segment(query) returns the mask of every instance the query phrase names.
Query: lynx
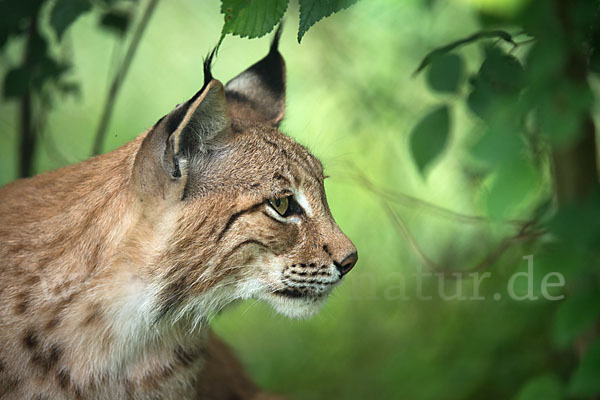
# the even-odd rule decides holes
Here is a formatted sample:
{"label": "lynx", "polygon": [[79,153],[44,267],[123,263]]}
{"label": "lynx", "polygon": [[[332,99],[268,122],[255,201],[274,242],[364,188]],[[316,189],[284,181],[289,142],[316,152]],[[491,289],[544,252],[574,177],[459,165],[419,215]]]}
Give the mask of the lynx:
{"label": "lynx", "polygon": [[275,34],[268,55],[223,86],[210,72],[214,51],[204,62],[204,85],[193,97],[173,110],[135,140],[114,151],[83,162],[6,185],[0,193],[0,399],[260,399],[271,398],[255,386],[227,346],[210,331],[209,319],[233,301],[253,298],[263,300],[288,317],[305,318],[317,312],[335,286],[357,261],[357,250],[334,221],[325,198],[323,167],[306,149],[277,130],[285,109],[285,62],[278,51],[279,33]]}

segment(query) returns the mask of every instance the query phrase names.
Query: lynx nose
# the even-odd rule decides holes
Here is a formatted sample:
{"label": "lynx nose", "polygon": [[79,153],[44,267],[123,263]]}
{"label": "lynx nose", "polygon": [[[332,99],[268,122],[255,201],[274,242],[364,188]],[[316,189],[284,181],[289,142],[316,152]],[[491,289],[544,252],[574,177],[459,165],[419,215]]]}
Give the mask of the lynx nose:
{"label": "lynx nose", "polygon": [[358,259],[357,252],[354,252],[349,255],[345,257],[343,261],[340,263],[335,263],[337,269],[340,273],[342,276],[348,273],[355,265]]}

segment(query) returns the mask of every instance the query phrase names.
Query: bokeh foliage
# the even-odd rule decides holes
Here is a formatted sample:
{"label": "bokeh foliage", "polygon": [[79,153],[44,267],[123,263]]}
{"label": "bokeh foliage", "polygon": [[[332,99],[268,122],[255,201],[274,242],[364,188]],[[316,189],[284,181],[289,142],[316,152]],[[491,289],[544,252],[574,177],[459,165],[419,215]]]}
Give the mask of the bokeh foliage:
{"label": "bokeh foliage", "polygon": [[[299,46],[285,36],[281,46],[288,65],[288,112],[281,129],[309,146],[323,161],[330,176],[326,186],[335,218],[359,248],[360,262],[317,317],[308,321],[288,321],[261,304],[245,303],[214,320],[215,329],[235,347],[252,374],[263,386],[299,399],[329,398],[486,399],[582,399],[600,396],[599,291],[600,197],[598,191],[597,144],[600,32],[597,1],[531,0],[454,2],[373,0],[360,2],[315,27]],[[1,67],[3,102],[0,106],[2,184],[17,176],[16,161],[21,160],[21,175],[28,171],[19,154],[29,154],[33,173],[87,158],[102,109],[106,75],[123,88],[101,148],[109,150],[131,139],[201,85],[201,58],[226,33],[249,38],[265,35],[286,15],[286,30],[298,25],[297,41],[319,19],[354,3],[350,1],[231,1],[199,3],[187,0],[160,3],[144,36],[126,79],[121,68],[151,1],[107,0],[4,1],[0,14]],[[215,75],[226,80],[263,55],[267,43],[227,37],[221,44]],[[506,283],[515,272],[527,271],[523,256],[534,255],[535,302],[506,299]],[[471,294],[475,281],[467,274],[487,271],[493,275],[480,287],[486,300],[445,300],[435,295],[442,284],[449,295],[460,288]],[[566,279],[562,301],[545,301],[538,288],[548,272],[560,272]],[[416,300],[416,271],[437,272],[423,283],[423,292],[433,296],[428,300]],[[23,111],[30,109],[30,137],[24,135]]]}

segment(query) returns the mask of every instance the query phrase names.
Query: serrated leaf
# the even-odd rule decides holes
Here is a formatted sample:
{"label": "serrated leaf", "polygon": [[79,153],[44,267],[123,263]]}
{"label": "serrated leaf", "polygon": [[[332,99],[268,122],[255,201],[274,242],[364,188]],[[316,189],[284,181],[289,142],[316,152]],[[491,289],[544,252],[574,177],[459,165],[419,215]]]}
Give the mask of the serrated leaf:
{"label": "serrated leaf", "polygon": [[50,14],[50,25],[54,30],[59,41],[61,40],[66,30],[84,13],[91,9],[91,3],[87,0],[57,0]]}
{"label": "serrated leaf", "polygon": [[329,16],[334,13],[349,7],[359,0],[299,0],[300,14],[300,21],[298,35],[298,42],[300,43],[304,35],[315,23],[324,18]]}
{"label": "serrated leaf", "polygon": [[549,374],[536,377],[526,382],[517,395],[514,400],[538,400],[542,399],[547,400],[559,400],[563,399],[563,389],[562,384],[559,378],[553,374]]}
{"label": "serrated leaf", "polygon": [[225,21],[222,32],[222,36],[228,34],[237,35],[243,37],[254,38],[263,36],[271,31],[283,16],[287,8],[289,0],[222,0],[221,7],[221,12],[224,16]]}
{"label": "serrated leaf", "polygon": [[446,54],[437,56],[432,59],[427,75],[427,81],[431,89],[440,92],[453,93],[457,92],[462,75],[463,75],[464,65],[462,58],[456,54]]}
{"label": "serrated leaf", "polygon": [[580,364],[570,380],[569,385],[569,392],[572,396],[588,398],[596,396],[600,394],[600,339],[598,339],[588,347]]}
{"label": "serrated leaf", "polygon": [[415,126],[410,135],[410,150],[418,170],[423,174],[425,169],[441,154],[445,147],[448,139],[450,128],[450,123],[449,110],[447,105],[442,105],[429,113]]}

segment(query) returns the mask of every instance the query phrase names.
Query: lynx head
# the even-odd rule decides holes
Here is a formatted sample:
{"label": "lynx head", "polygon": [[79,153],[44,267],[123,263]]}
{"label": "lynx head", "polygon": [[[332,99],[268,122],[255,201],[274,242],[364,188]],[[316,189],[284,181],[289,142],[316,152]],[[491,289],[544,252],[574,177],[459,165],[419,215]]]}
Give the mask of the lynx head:
{"label": "lynx head", "polygon": [[205,85],[189,100],[158,121],[147,134],[136,157],[133,180],[141,206],[153,225],[167,238],[155,264],[147,267],[144,278],[156,288],[156,309],[159,317],[172,313],[179,315],[189,312],[198,312],[203,307],[219,308],[236,299],[255,298],[268,302],[279,312],[292,317],[305,317],[317,312],[331,290],[357,262],[356,248],[335,223],[327,203],[323,183],[324,178],[322,164],[304,148],[277,130],[285,109],[285,63],[277,48],[279,36],[278,31],[267,56],[227,83],[225,87],[212,77],[210,70],[212,55],[205,61]]}

